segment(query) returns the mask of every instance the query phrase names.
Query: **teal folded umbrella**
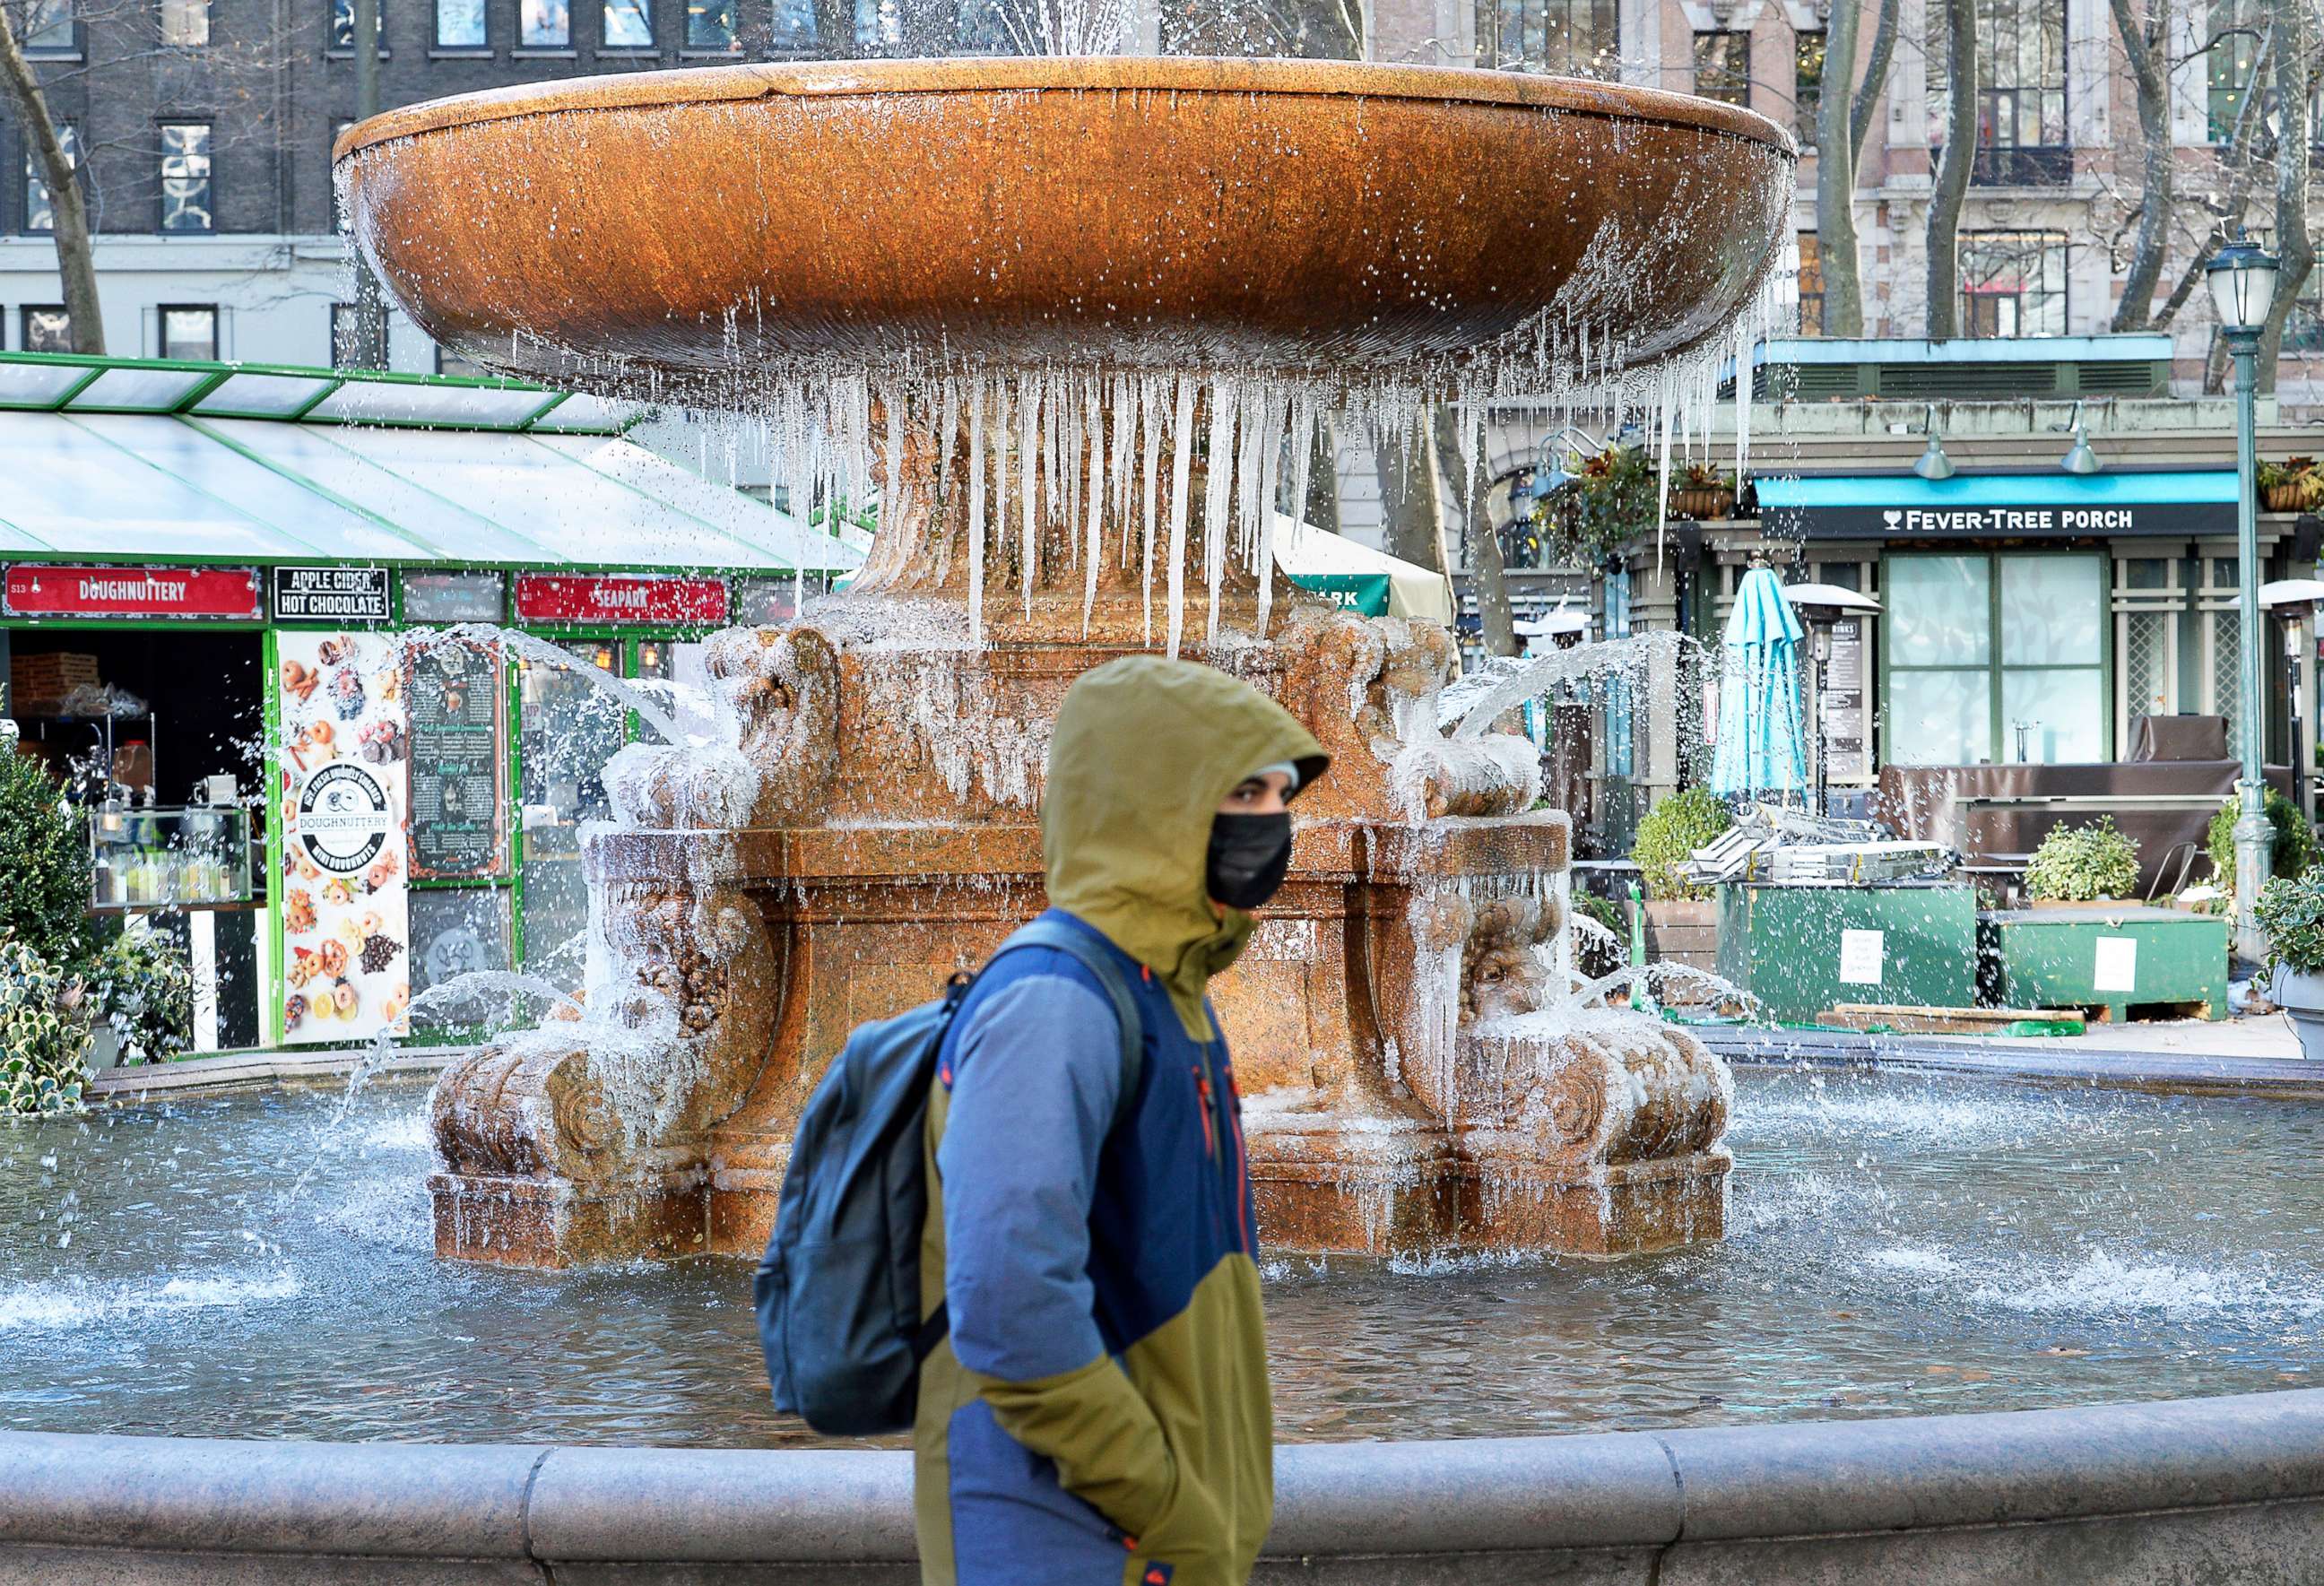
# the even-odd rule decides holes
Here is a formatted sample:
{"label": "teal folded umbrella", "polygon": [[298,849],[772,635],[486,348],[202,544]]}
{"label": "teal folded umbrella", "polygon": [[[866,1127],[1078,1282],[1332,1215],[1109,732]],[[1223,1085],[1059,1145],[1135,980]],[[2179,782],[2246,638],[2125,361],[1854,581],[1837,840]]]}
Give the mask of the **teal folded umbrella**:
{"label": "teal folded umbrella", "polygon": [[1802,629],[1772,570],[1756,567],[1744,575],[1725,631],[1711,790],[1722,796],[1755,796],[1804,791],[1807,779],[1798,661]]}

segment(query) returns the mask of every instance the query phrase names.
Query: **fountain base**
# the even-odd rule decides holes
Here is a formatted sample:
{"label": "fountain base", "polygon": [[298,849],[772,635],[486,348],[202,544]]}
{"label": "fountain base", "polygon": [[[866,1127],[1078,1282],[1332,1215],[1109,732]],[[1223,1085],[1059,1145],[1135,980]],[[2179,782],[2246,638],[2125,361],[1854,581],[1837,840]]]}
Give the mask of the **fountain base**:
{"label": "fountain base", "polygon": [[690,1169],[609,1187],[560,1180],[438,1172],[429,1178],[438,1259],[550,1270],[637,1259],[669,1259],[705,1253],[710,1197],[707,1174]]}

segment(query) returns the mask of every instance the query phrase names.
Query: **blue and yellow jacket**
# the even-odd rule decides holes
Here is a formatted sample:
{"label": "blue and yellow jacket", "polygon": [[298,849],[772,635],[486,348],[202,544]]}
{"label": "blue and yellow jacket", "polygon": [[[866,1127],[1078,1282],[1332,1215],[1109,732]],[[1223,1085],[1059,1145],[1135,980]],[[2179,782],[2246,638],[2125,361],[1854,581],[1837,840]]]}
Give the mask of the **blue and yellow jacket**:
{"label": "blue and yellow jacket", "polygon": [[[1324,763],[1312,738],[1272,702],[1211,669],[1139,658],[1102,668],[1074,685],[1059,714],[1043,815],[1052,910],[1112,952],[1140,1008],[1144,1058],[1129,1106],[1114,1127],[1121,1070],[1119,1028],[1106,991],[1070,954],[1031,947],[1003,955],[971,991],[940,1054],[927,1132],[931,1208],[923,1237],[923,1314],[948,1307],[950,1332],[924,1362],[916,1434],[916,1518],[927,1586],[1237,1586],[1247,1579],[1272,1518],[1271,1417],[1252,1203],[1233,1068],[1201,988],[1248,937],[1250,917],[1209,905],[1201,881],[1211,812],[1238,780],[1264,763],[1299,760],[1308,780]],[[1141,752],[1120,754],[1122,732]]]}

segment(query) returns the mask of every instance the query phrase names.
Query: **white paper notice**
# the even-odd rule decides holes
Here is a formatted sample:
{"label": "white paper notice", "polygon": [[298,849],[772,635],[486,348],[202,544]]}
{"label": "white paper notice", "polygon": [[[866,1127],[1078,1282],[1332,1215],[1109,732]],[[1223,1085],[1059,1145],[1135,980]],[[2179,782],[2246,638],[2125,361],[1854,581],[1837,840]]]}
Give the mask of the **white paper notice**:
{"label": "white paper notice", "polygon": [[1839,977],[1842,982],[1877,985],[1882,982],[1885,933],[1879,930],[1849,929],[1841,933]]}
{"label": "white paper notice", "polygon": [[2099,936],[2096,943],[2093,986],[2098,991],[2130,992],[2135,990],[2137,939],[2130,937]]}

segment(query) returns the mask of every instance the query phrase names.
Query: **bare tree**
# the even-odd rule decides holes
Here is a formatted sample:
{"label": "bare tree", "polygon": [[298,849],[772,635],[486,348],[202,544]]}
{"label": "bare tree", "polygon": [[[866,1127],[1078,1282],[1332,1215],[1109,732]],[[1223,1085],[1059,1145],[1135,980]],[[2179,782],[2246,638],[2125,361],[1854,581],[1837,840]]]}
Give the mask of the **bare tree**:
{"label": "bare tree", "polygon": [[1849,147],[1851,175],[1860,162],[1863,145],[1892,67],[1900,22],[1900,0],[1882,0],[1870,50],[1862,78],[1854,93],[1849,115]]}
{"label": "bare tree", "polygon": [[2110,328],[2117,332],[2137,331],[2148,327],[2165,255],[2171,247],[2176,156],[2172,134],[2168,55],[2172,0],[2148,0],[2144,23],[2133,14],[2131,0],[2110,0],[2116,31],[2135,87],[2142,159],[2142,181],[2136,239]]}
{"label": "bare tree", "polygon": [[2260,390],[2273,390],[2284,327],[2316,263],[2315,243],[2309,226],[2312,93],[2317,78],[2317,28],[2309,0],[2278,0],[2271,6],[2270,35],[2276,115],[2274,235],[2280,263],[2276,290],[2261,337],[2257,373]]}
{"label": "bare tree", "polygon": [[[1435,408],[1431,429],[1431,443],[1440,477],[1454,485],[1464,508],[1462,538],[1479,606],[1482,647],[1488,655],[1512,656],[1518,652],[1500,542],[1490,520],[1485,458],[1480,455],[1473,470],[1463,467],[1459,414],[1448,405]],[[1435,496],[1441,514],[1442,492]]]}
{"label": "bare tree", "polygon": [[1977,150],[1978,84],[1977,0],[1945,0],[1947,87],[1950,97],[1947,136],[1932,195],[1927,231],[1927,336],[1933,340],[1959,335],[1959,225]]}
{"label": "bare tree", "polygon": [[1858,243],[1854,217],[1855,148],[1851,123],[1859,0],[1831,0],[1826,39],[1824,87],[1818,102],[1816,202],[1818,251],[1823,287],[1821,328],[1828,336],[1858,337],[1863,331]]}
{"label": "bare tree", "polygon": [[40,168],[51,199],[52,236],[74,349],[85,355],[102,355],[106,347],[86,198],[55,118],[51,113],[44,87],[23,47],[27,23],[38,21],[34,7],[20,3],[0,5],[0,85]]}

